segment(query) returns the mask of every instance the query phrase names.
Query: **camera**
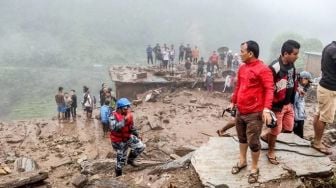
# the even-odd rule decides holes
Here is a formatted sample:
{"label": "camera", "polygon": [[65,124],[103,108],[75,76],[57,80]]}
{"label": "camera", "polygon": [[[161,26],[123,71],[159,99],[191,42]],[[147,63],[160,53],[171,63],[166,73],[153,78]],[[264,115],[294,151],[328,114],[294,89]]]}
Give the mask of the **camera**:
{"label": "camera", "polygon": [[223,110],[222,117],[224,116],[225,112],[231,113],[229,114],[233,117],[237,116],[236,115],[236,111],[237,111],[236,107],[234,107],[231,109],[232,108],[227,108]]}
{"label": "camera", "polygon": [[277,125],[277,120],[275,115],[272,111],[268,111],[270,114],[272,119],[270,120],[272,121],[265,125],[269,128],[275,128]]}

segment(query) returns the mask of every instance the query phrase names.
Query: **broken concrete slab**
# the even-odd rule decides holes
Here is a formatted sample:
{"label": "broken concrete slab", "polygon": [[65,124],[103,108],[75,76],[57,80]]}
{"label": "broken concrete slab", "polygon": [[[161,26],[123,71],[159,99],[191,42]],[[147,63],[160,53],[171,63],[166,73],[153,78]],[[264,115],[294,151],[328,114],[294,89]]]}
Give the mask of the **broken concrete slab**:
{"label": "broken concrete slab", "polygon": [[137,99],[139,100],[133,100],[132,103],[133,105],[137,105],[142,104],[142,99]]}
{"label": "broken concrete slab", "polygon": [[26,172],[33,171],[38,169],[38,166],[35,160],[34,160],[30,158],[23,157],[16,159],[14,163],[14,170],[17,172]]}
{"label": "broken concrete slab", "polygon": [[192,98],[192,100],[191,98],[189,102],[192,103],[196,103],[197,101],[197,99],[196,98]]}
{"label": "broken concrete slab", "polygon": [[142,79],[147,78],[147,73],[146,72],[142,72],[140,73],[136,73],[136,78],[138,79]]}
{"label": "broken concrete slab", "polygon": [[95,188],[99,187],[100,188],[107,187],[124,188],[128,188],[129,186],[129,185],[123,182],[119,181],[115,179],[109,178],[103,178],[99,179],[96,179],[89,181],[89,183],[84,187],[89,188]]}
{"label": "broken concrete slab", "polygon": [[24,138],[24,136],[18,135],[13,135],[9,134],[11,135],[6,135],[5,137],[6,139],[7,137],[6,142],[10,144],[14,144],[23,142]]}
{"label": "broken concrete slab", "polygon": [[311,145],[310,141],[303,139],[296,135],[291,133],[282,133],[277,136],[277,142],[284,143],[288,145],[299,146],[305,146],[310,147]]}
{"label": "broken concrete slab", "polygon": [[153,117],[148,118],[148,122],[146,123],[150,128],[152,130],[162,130],[164,129],[162,125],[162,123],[159,117],[155,116],[151,116]]}
{"label": "broken concrete slab", "polygon": [[[282,140],[277,140],[275,151],[285,151],[289,152],[296,153],[306,156],[319,157],[325,157],[326,155],[310,147],[310,144],[307,144],[306,141],[297,136],[293,134],[280,134],[279,137]],[[261,149],[264,150],[268,150],[268,144],[262,141],[261,142]],[[298,142],[296,143],[293,141],[297,140]]]}
{"label": "broken concrete slab", "polygon": [[81,173],[84,174],[91,174],[89,175],[101,173],[107,174],[111,174],[114,173],[115,165],[115,159],[101,159],[97,160],[90,160],[84,161],[80,164],[81,166]]}
{"label": "broken concrete slab", "polygon": [[84,186],[88,181],[88,177],[85,175],[81,174],[79,175],[74,177],[71,182],[73,186],[74,185],[76,187],[80,188]]}
{"label": "broken concrete slab", "polygon": [[52,165],[50,167],[53,169],[57,168],[61,166],[73,163],[72,159],[70,158],[65,158],[61,160],[56,162]]}
{"label": "broken concrete slab", "polygon": [[155,168],[148,173],[148,174],[153,175],[153,174],[166,172],[180,168],[182,168],[188,166],[189,166],[191,158],[192,158],[193,152],[192,152],[187,155],[175,160],[162,165]]}
{"label": "broken concrete slab", "polygon": [[[233,137],[211,137],[208,143],[202,146],[194,152],[191,162],[199,176],[204,186],[215,187],[218,185],[225,185],[229,187],[248,187],[252,186],[247,181],[250,165],[238,174],[234,175],[231,172],[232,166],[236,164],[239,159],[239,144]],[[280,165],[273,165],[268,162],[266,155],[266,151],[262,151],[260,157],[259,163],[260,175],[258,182],[254,186],[269,182],[273,180],[288,179],[293,172],[297,176],[308,176],[320,174],[330,174],[332,168],[331,163],[328,157],[318,157],[302,155],[298,153],[283,151],[275,151],[280,161]],[[248,153],[248,164],[251,164],[250,151]],[[308,165],[306,161],[312,161]],[[302,148],[312,149],[308,147],[304,147]],[[287,169],[289,165],[291,169]],[[281,143],[277,143],[278,146]]]}
{"label": "broken concrete slab", "polygon": [[38,182],[44,180],[48,178],[48,173],[43,171],[32,171],[30,172],[25,172],[17,174],[17,173],[4,176],[0,176],[0,188],[14,187],[18,187],[27,185]]}
{"label": "broken concrete slab", "polygon": [[195,150],[199,148],[192,146],[182,146],[174,149],[174,153],[178,155],[179,156],[184,156],[191,152],[195,151]]}

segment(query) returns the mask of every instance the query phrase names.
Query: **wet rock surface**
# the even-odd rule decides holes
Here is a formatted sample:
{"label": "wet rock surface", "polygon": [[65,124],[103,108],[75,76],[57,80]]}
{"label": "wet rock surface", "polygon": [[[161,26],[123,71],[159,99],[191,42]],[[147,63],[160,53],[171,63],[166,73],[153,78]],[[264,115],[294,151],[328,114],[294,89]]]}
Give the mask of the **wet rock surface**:
{"label": "wet rock surface", "polygon": [[[210,139],[208,143],[196,150],[191,160],[192,163],[200,177],[201,180],[205,186],[214,187],[218,185],[225,185],[229,187],[247,187],[251,186],[247,181],[250,166],[242,170],[239,174],[233,175],[231,172],[232,167],[239,161],[239,144],[235,138],[231,137],[214,138],[216,137]],[[283,151],[283,147],[279,146],[281,143],[277,143],[276,148],[276,154],[280,165],[274,165],[269,163],[266,156],[266,151],[261,152],[259,163],[260,175],[258,183],[255,186],[264,184],[274,180],[293,179],[292,177],[319,177],[332,176],[332,163],[326,155],[320,156],[314,155],[314,149],[304,146],[308,151],[301,153],[309,154],[309,150],[313,154],[311,156],[303,155],[299,152]],[[290,141],[293,136],[288,134],[281,138]],[[297,151],[300,146],[290,146],[293,151]],[[248,164],[251,164],[251,158],[248,156]]]}

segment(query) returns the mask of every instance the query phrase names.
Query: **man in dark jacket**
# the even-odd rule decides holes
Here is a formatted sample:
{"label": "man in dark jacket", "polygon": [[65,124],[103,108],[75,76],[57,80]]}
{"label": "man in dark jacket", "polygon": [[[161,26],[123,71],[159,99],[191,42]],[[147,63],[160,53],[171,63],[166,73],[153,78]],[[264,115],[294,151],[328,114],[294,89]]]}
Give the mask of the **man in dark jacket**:
{"label": "man in dark jacket", "polygon": [[148,47],[146,49],[147,59],[147,63],[150,64],[150,61],[152,65],[153,63],[153,49],[149,44]]}
{"label": "man in dark jacket", "polygon": [[313,121],[314,129],[314,133],[315,133],[313,142],[312,147],[323,153],[328,154],[332,154],[322,143],[321,141],[325,127],[329,123],[333,123],[336,111],[336,40],[327,45],[324,49],[322,53],[321,67],[322,73],[322,77],[319,83],[317,90],[317,99],[318,101],[317,112],[314,118],[314,123]]}
{"label": "man in dark jacket", "polygon": [[297,81],[294,63],[298,57],[300,45],[297,41],[291,40],[287,40],[282,46],[281,50],[281,54],[279,58],[271,63],[269,66],[272,70],[274,83],[275,87],[274,96],[272,104],[272,110],[275,114],[277,121],[276,127],[270,129],[266,134],[262,136],[263,140],[267,141],[269,147],[267,157],[270,163],[275,165],[279,164],[275,155],[275,144],[277,137],[281,132],[285,132],[290,133],[293,131],[294,121],[294,111],[293,106],[295,97],[295,93],[297,88]]}
{"label": "man in dark jacket", "polygon": [[72,115],[73,121],[76,121],[76,115],[77,101],[77,97],[75,93],[75,91],[73,88],[71,91],[71,99],[72,101],[70,109],[71,115]]}

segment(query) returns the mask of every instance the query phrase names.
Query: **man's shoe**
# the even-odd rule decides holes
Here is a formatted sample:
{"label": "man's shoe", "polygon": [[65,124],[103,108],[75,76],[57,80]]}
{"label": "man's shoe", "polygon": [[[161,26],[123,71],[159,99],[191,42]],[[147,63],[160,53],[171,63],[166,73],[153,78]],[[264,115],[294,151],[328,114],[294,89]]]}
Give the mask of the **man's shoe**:
{"label": "man's shoe", "polygon": [[139,167],[139,165],[133,160],[127,160],[127,164],[131,165],[133,167]]}
{"label": "man's shoe", "polygon": [[116,178],[117,177],[122,175],[122,170],[120,169],[115,169]]}

